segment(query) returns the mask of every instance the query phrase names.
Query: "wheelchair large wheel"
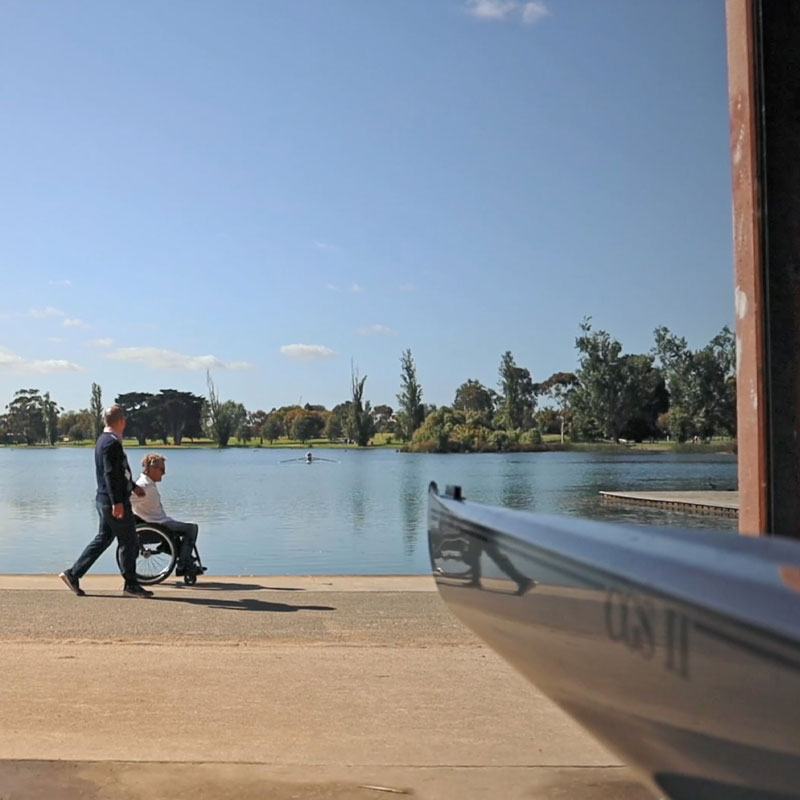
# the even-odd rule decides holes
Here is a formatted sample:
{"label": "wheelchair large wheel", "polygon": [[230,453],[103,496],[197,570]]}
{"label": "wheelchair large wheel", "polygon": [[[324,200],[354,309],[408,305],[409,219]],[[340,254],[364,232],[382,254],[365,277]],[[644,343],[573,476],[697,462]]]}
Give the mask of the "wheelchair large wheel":
{"label": "wheelchair large wheel", "polygon": [[[138,544],[136,563],[136,571],[138,582],[146,586],[162,582],[171,574],[177,560],[176,548],[173,539],[162,530],[154,526],[145,524],[138,525],[136,529]],[[122,570],[120,547],[117,547],[117,562]]]}

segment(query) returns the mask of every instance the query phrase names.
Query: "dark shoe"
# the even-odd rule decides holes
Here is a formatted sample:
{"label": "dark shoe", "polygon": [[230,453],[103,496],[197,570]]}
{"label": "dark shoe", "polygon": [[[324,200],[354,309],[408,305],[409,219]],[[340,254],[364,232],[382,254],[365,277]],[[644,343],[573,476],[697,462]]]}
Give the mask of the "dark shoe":
{"label": "dark shoe", "polygon": [[537,585],[537,581],[527,578],[518,583],[518,588],[515,594],[518,596],[521,596]]}
{"label": "dark shoe", "polygon": [[59,574],[59,576],[62,580],[75,595],[81,597],[85,596],[85,592],[80,588],[78,579],[73,577],[70,570],[66,570]]}
{"label": "dark shoe", "polygon": [[149,598],[153,596],[153,592],[145,589],[139,584],[130,584],[123,587],[123,596],[135,597],[138,598]]}
{"label": "dark shoe", "polygon": [[206,572],[207,568],[196,563],[192,563],[190,566],[177,565],[175,572],[175,576],[182,577],[188,575],[190,576],[201,575]]}

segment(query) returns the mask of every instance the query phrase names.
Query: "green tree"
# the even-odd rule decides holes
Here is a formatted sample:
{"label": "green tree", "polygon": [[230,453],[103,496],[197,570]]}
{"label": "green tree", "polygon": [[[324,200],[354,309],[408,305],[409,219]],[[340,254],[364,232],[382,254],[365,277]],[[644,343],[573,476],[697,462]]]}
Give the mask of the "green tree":
{"label": "green tree", "polygon": [[230,400],[224,402],[220,401],[216,388],[209,372],[207,371],[208,396],[207,409],[208,428],[212,438],[220,448],[227,447],[230,439],[239,428],[246,418],[246,411],[243,405]]}
{"label": "green tree", "polygon": [[325,426],[325,419],[321,414],[314,412],[307,412],[302,414],[295,416],[292,422],[291,430],[290,434],[291,438],[298,440],[304,443],[310,439],[317,438],[321,436]]}
{"label": "green tree", "polygon": [[335,441],[345,436],[345,431],[350,414],[350,401],[336,405],[332,410],[327,420],[324,432],[329,441]]}
{"label": "green tree", "polygon": [[348,416],[345,422],[345,434],[360,447],[367,446],[374,433],[374,422],[369,401],[363,402],[363,396],[364,386],[367,376],[359,379],[358,370],[351,364],[351,403]]}
{"label": "green tree", "polygon": [[621,437],[641,442],[646,438],[652,439],[659,435],[658,420],[661,414],[668,409],[669,403],[662,371],[654,365],[654,358],[648,354],[626,355],[622,357],[623,372],[625,377],[625,387],[623,397],[623,406],[626,417],[620,432]]}
{"label": "green tree", "polygon": [[634,438],[639,438],[647,432],[653,435],[657,428],[657,417],[664,409],[661,405],[664,398],[658,394],[662,374],[654,366],[652,355],[626,355],[622,353],[622,345],[603,330],[592,331],[590,318],[585,318],[580,327],[581,335],[575,340],[579,354],[579,369],[576,374],[577,384],[572,393],[572,406],[575,433],[582,438],[608,438],[618,442],[624,430],[630,431]]}
{"label": "green tree", "polygon": [[464,412],[446,406],[442,406],[428,414],[422,424],[415,433],[411,443],[412,449],[431,450],[438,452],[447,452],[460,449],[472,449],[475,442],[475,435],[466,425],[466,420]]}
{"label": "green tree", "polygon": [[236,437],[240,443],[247,445],[252,440],[254,433],[252,422],[252,415],[248,412],[246,412],[236,432]]}
{"label": "green tree", "polygon": [[114,401],[124,410],[126,419],[126,433],[135,437],[140,446],[145,446],[148,438],[153,438],[158,429],[158,412],[153,406],[152,401],[154,397],[153,393],[135,392],[129,392],[117,396]]}
{"label": "green tree", "polygon": [[599,438],[606,437],[618,442],[628,409],[624,406],[626,377],[622,355],[622,345],[605,331],[592,331],[590,318],[585,318],[580,325],[581,334],[576,340],[576,346],[579,352],[579,369],[576,376],[578,381],[573,403],[576,417],[576,427],[583,438]]}
{"label": "green tree", "polygon": [[469,379],[457,388],[453,405],[454,409],[477,414],[483,420],[483,424],[489,428],[492,424],[495,406],[497,402],[497,393],[484,386],[480,381]]}
{"label": "green tree", "polygon": [[93,414],[87,409],[83,409],[79,411],[68,411],[61,414],[58,421],[58,434],[61,438],[65,437],[74,442],[88,440],[93,437],[94,429]]}
{"label": "green tree", "polygon": [[540,392],[551,398],[556,406],[556,413],[558,417],[560,437],[562,444],[565,439],[565,430],[569,413],[569,407],[572,395],[577,385],[577,378],[572,372],[557,372],[550,376],[540,387]]}
{"label": "green tree", "polygon": [[257,410],[250,415],[250,422],[254,436],[259,437],[260,442],[263,446],[264,432],[264,428],[269,416],[268,413],[262,410]]}
{"label": "green tree", "polygon": [[263,435],[266,437],[270,444],[281,437],[284,433],[283,419],[277,412],[271,412],[268,417],[263,427]]}
{"label": "green tree", "polygon": [[686,339],[672,334],[666,327],[660,326],[654,331],[655,341],[654,353],[663,369],[670,400],[669,434],[680,442],[695,435],[705,439],[718,434],[736,435],[735,339],[732,331],[726,326],[702,349],[693,352],[688,346]]}
{"label": "green tree", "polygon": [[90,410],[92,417],[92,432],[95,439],[99,437],[104,427],[104,411],[102,399],[102,389],[98,384],[92,383],[91,391]]}
{"label": "green tree", "polygon": [[422,423],[425,417],[425,410],[422,400],[422,388],[417,379],[415,363],[410,349],[406,349],[401,356],[401,390],[397,397],[399,409],[396,415],[398,433],[405,441],[410,441],[415,431]]}
{"label": "green tree", "polygon": [[7,420],[8,434],[12,441],[21,442],[32,445],[46,440],[47,435],[45,419],[43,409],[43,399],[38,389],[21,389],[16,392],[12,401],[7,406]]}
{"label": "green tree", "polygon": [[392,408],[384,403],[373,408],[373,415],[375,422],[375,431],[378,433],[395,433],[395,427],[393,417],[394,412]]}
{"label": "green tree", "polygon": [[192,393],[173,389],[161,389],[158,395],[152,396],[148,401],[148,407],[153,411],[153,420],[157,420],[158,426],[161,430],[164,437],[172,437],[173,444],[180,445],[184,436],[195,437],[202,434],[202,422],[205,399]]}
{"label": "green tree", "polygon": [[58,439],[58,427],[59,413],[64,410],[59,407],[55,401],[51,400],[49,392],[46,392],[43,396],[41,401],[42,415],[44,423],[45,439],[51,446],[55,445]]}
{"label": "green tree", "polygon": [[535,410],[536,401],[533,382],[530,373],[527,369],[517,366],[511,352],[507,350],[501,358],[499,370],[499,383],[500,391],[499,412],[500,422],[506,430],[521,430],[531,428],[533,424],[533,414]]}
{"label": "green tree", "polygon": [[548,434],[557,434],[561,432],[561,422],[560,415],[556,409],[551,407],[542,407],[535,414],[537,428],[543,433]]}

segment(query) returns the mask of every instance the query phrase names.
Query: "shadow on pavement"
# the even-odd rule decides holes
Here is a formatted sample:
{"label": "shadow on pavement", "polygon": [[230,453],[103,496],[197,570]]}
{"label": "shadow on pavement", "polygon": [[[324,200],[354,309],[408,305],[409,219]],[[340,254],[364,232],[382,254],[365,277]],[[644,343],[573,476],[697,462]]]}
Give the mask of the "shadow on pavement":
{"label": "shadow on pavement", "polygon": [[192,586],[185,584],[182,580],[163,584],[170,587],[190,590],[197,589],[201,589],[213,591],[255,591],[259,590],[282,591],[295,591],[293,592],[305,591],[305,589],[297,587],[273,587],[260,584],[244,583],[220,582],[213,582],[202,581]]}
{"label": "shadow on pavement", "polygon": [[150,601],[183,603],[206,606],[210,608],[263,612],[294,612],[303,610],[312,611],[334,611],[336,607],[313,605],[305,605],[301,606],[270,602],[256,599],[245,598],[240,600],[228,600],[213,598],[187,597],[167,597],[160,595],[155,595]]}

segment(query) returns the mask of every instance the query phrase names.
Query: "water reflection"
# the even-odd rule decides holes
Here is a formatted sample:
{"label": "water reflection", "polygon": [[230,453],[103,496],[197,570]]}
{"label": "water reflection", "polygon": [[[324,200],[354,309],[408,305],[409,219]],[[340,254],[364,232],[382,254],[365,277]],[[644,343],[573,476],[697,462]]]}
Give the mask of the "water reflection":
{"label": "water reflection", "polygon": [[[170,450],[168,476],[160,487],[166,511],[200,524],[200,548],[212,574],[426,573],[429,569],[426,530],[426,499],[428,482],[461,484],[467,497],[483,503],[544,512],[639,523],[735,529],[735,519],[697,516],[642,507],[602,504],[599,490],[705,489],[709,480],[727,488],[736,484],[736,466],[733,457],[681,456],[596,456],[584,453],[453,455],[400,454],[389,450],[336,451],[337,463],[279,463],[298,454],[292,450]],[[92,450],[0,450],[0,572],[53,572],[68,564],[96,528]],[[478,568],[484,581],[492,581],[503,571],[484,553]],[[115,571],[112,558],[97,565],[99,571]],[[137,463],[141,454],[131,451],[130,462]]]}
{"label": "water reflection", "polygon": [[414,553],[422,526],[421,522],[426,500],[425,486],[420,471],[421,460],[417,458],[412,457],[405,460],[402,466],[402,476],[399,496],[403,535],[406,555],[410,557]]}
{"label": "water reflection", "polygon": [[535,479],[533,472],[536,467],[536,462],[512,459],[505,463],[503,474],[503,482],[502,505],[510,508],[521,509],[530,509],[534,507],[534,496],[533,487]]}
{"label": "water reflection", "polygon": [[358,454],[351,465],[351,470],[352,479],[350,497],[352,512],[352,520],[354,531],[361,532],[365,528],[367,520],[367,507],[369,499],[369,488],[367,484],[368,466],[365,459],[360,458],[361,454]]}

